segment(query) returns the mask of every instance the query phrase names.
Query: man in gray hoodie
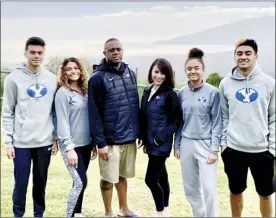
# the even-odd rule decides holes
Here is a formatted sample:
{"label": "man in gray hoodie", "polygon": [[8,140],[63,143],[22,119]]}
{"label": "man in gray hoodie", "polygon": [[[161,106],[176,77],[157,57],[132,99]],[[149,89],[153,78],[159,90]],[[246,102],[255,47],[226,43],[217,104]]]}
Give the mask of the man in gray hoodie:
{"label": "man in gray hoodie", "polygon": [[32,37],[27,40],[25,47],[25,55],[27,59],[27,63],[20,66],[8,75],[4,81],[4,85],[2,109],[2,127],[4,131],[6,152],[9,159],[13,159],[15,184],[13,192],[13,209],[14,217],[22,217],[25,212],[27,185],[28,186],[31,164],[33,160],[33,190],[34,212],[34,217],[43,217],[45,209],[45,192],[48,170],[51,154],[56,154],[58,149],[55,122],[56,122],[53,103],[55,94],[57,87],[57,79],[55,75],[41,67],[45,52],[45,43],[43,39],[36,37]]}
{"label": "man in gray hoodie", "polygon": [[241,39],[236,43],[235,54],[235,59],[237,66],[232,70],[231,74],[222,80],[219,87],[220,93],[223,124],[223,130],[221,143],[222,147],[222,159],[224,163],[224,169],[228,179],[230,193],[231,208],[233,217],[239,217],[242,215],[243,203],[243,198],[242,194],[247,186],[247,180],[248,170],[249,168],[254,180],[256,190],[260,197],[260,211],[263,217],[272,217],[272,201],[271,196],[274,192],[273,185],[275,150],[275,79],[264,73],[256,63],[258,51],[257,43],[252,39]]}

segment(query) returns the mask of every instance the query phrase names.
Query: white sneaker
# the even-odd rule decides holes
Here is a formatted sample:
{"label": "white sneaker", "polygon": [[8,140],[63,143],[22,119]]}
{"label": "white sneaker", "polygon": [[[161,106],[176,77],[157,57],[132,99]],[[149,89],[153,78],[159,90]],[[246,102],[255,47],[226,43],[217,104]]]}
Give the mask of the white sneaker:
{"label": "white sneaker", "polygon": [[74,217],[85,217],[83,214],[79,213],[75,213]]}
{"label": "white sneaker", "polygon": [[170,217],[170,215],[168,207],[164,207],[164,212],[163,210],[164,217]]}
{"label": "white sneaker", "polygon": [[164,211],[159,211],[161,212],[157,211],[156,214],[157,217],[164,217]]}

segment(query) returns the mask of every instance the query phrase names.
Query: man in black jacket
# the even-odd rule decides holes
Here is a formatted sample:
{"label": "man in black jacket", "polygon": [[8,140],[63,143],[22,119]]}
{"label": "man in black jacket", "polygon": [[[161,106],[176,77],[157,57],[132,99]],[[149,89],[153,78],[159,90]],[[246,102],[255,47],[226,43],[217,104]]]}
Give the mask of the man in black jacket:
{"label": "man in black jacket", "polygon": [[105,208],[105,216],[112,216],[113,212],[111,206],[113,185],[114,183],[118,193],[120,212],[122,216],[137,216],[130,211],[127,205],[127,182],[126,178],[131,178],[135,176],[135,165],[137,148],[135,142],[138,136],[138,122],[139,100],[136,78],[134,72],[122,61],[123,55],[123,49],[119,40],[115,38],[111,38],[106,41],[103,53],[105,57],[95,69],[92,77],[90,78],[88,86],[88,98],[91,135],[98,149],[99,159],[99,163],[101,178],[100,186]]}

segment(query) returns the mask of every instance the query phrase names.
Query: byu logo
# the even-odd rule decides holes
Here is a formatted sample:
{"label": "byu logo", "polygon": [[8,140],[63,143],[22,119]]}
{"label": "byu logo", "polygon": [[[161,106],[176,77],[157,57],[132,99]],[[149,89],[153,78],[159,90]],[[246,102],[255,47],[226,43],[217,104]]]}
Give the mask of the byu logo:
{"label": "byu logo", "polygon": [[31,86],[27,88],[27,93],[30,97],[35,98],[40,98],[46,95],[47,93],[47,89],[44,85],[40,84],[35,84],[31,85]]}
{"label": "byu logo", "polygon": [[247,103],[254,102],[258,97],[258,92],[255,90],[251,88],[245,89],[247,88],[242,88],[244,89],[241,89],[237,91],[235,96],[237,100],[238,100],[242,102]]}
{"label": "byu logo", "polygon": [[206,98],[205,97],[201,97],[197,99],[199,100],[197,101],[202,102],[206,102]]}

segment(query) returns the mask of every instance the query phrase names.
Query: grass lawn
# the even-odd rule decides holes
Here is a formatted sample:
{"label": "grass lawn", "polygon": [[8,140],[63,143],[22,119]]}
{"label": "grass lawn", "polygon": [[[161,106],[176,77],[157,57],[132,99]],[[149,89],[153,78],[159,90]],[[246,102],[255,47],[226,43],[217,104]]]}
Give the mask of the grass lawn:
{"label": "grass lawn", "polygon": [[[62,160],[60,154],[53,156],[49,171],[49,176],[46,193],[46,201],[47,207],[44,215],[48,217],[64,217],[66,208],[66,200],[72,184],[71,180]],[[144,179],[147,163],[147,156],[139,150],[137,159],[136,174],[135,178],[129,180],[129,205],[132,210],[136,211],[142,216],[150,216],[155,215],[155,209],[152,197],[149,190],[145,184]],[[192,216],[190,207],[185,199],[180,170],[180,163],[171,156],[167,163],[170,183],[171,187],[170,206],[171,215],[181,217],[186,216]],[[89,217],[101,217],[105,214],[99,187],[99,178],[98,160],[92,161],[88,171],[88,186],[84,197],[83,214]],[[14,183],[13,178],[13,166],[12,161],[5,156],[5,152],[2,145],[1,154],[1,217],[12,217],[12,202],[11,197]],[[223,171],[223,166],[220,159],[218,171],[219,178],[217,188],[219,196],[220,212],[220,216],[225,217],[230,216],[229,197],[226,177]],[[248,182],[249,186],[245,193],[245,203],[243,216],[249,216],[253,217],[259,216],[259,208],[258,197],[255,193],[251,174],[249,174]],[[27,196],[27,201],[25,217],[29,217],[34,216],[32,212],[33,208],[31,186],[32,188],[32,180],[30,176],[30,181]],[[117,211],[118,207],[116,192],[114,189],[113,196],[113,201],[114,211]]]}

